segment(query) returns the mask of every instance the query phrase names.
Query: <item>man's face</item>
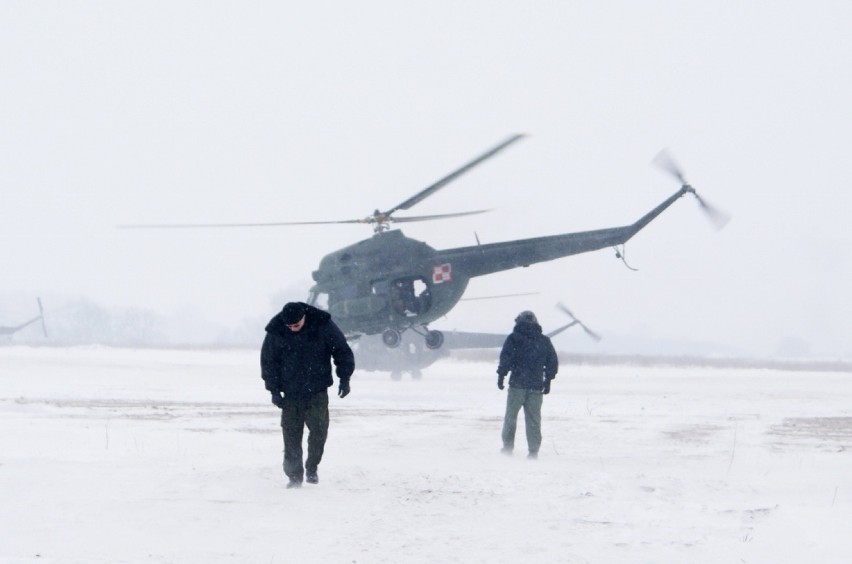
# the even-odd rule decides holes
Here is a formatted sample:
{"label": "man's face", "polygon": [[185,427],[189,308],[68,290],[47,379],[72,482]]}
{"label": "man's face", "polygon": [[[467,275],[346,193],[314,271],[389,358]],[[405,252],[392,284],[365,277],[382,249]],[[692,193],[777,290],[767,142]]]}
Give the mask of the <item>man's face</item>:
{"label": "man's face", "polygon": [[292,331],[295,332],[301,331],[299,330],[304,326],[305,320],[305,316],[303,315],[301,319],[297,322],[294,324],[290,324],[286,326]]}

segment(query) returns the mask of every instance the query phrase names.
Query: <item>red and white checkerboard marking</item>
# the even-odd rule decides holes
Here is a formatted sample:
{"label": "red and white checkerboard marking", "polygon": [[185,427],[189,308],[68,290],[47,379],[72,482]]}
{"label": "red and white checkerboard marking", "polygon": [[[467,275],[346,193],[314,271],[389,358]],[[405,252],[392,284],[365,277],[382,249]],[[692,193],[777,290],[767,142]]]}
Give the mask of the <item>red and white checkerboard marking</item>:
{"label": "red and white checkerboard marking", "polygon": [[435,266],[433,268],[432,280],[434,284],[439,284],[449,282],[452,280],[452,272],[451,265],[448,263]]}

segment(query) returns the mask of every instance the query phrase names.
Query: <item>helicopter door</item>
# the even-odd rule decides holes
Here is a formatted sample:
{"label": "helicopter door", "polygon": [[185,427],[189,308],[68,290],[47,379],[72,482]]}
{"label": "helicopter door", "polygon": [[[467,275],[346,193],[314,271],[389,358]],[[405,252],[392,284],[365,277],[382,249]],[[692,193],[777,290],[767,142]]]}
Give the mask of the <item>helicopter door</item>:
{"label": "helicopter door", "polygon": [[431,306],[431,292],[428,285],[424,279],[419,277],[406,277],[393,280],[390,286],[392,307],[397,314],[409,317],[413,317],[427,312]]}

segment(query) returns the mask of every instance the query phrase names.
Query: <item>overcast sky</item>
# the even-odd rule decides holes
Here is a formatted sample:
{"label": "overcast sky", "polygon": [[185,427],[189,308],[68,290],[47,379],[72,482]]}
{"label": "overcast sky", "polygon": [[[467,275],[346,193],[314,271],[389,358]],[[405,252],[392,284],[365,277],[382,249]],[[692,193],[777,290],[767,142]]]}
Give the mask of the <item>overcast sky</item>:
{"label": "overcast sky", "polygon": [[553,305],[560,300],[603,335],[719,343],[752,354],[772,354],[784,341],[796,340],[818,355],[852,358],[850,227],[852,160],[852,4],[845,2],[370,2],[9,2],[0,6],[0,299],[83,296],[112,307],[138,306],[166,312],[187,306],[228,324],[250,316],[269,317],[288,299],[304,299],[321,256],[372,234],[367,225],[207,231],[127,231],[114,228],[124,223],[348,220],[394,206],[514,132],[530,135],[411,210],[416,215],[490,208],[491,214],[406,226],[404,232],[439,249],[484,243],[629,224],[679,188],[675,181],[649,163],[659,150],[668,147],[701,195],[734,217],[722,232],[714,232],[691,197],[679,202],[626,245],[631,272],[607,250],[473,280],[466,296],[538,291],[527,299],[462,303],[433,328],[508,331],[518,310],[534,309],[547,328],[564,320]]}

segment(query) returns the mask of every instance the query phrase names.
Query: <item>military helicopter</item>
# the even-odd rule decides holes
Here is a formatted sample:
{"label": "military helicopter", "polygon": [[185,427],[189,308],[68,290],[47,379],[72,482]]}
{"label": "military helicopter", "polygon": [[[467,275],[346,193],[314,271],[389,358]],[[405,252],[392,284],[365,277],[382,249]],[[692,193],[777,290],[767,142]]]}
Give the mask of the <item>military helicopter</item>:
{"label": "military helicopter", "polygon": [[0,335],[9,336],[9,337],[28,326],[40,320],[41,322],[43,332],[45,337],[48,337],[44,319],[44,315],[42,305],[40,298],[37,298],[37,300],[39,311],[39,315],[18,325],[10,326],[0,326]]}
{"label": "military helicopter", "polygon": [[635,222],[626,226],[440,250],[435,249],[424,242],[407,237],[401,231],[389,229],[391,224],[457,217],[483,213],[488,210],[421,216],[397,217],[396,212],[411,208],[484,161],[523,138],[523,134],[515,134],[401,203],[384,211],[377,210],[364,218],[333,221],[263,223],[126,225],[122,228],[195,228],[281,226],[335,224],[367,224],[373,226],[374,236],[326,255],[312,274],[315,284],[310,288],[307,303],[328,309],[339,327],[353,340],[365,335],[380,335],[385,347],[395,348],[400,345],[403,333],[410,331],[421,336],[427,349],[440,349],[446,337],[441,331],[429,328],[429,324],[446,315],[459,302],[472,278],[569,256],[624,244],[682,196],[692,194],[712,219],[721,226],[728,218],[705,202],[687,182],[681,170],[667,154],[661,152],[656,162],[678,179],[681,185],[677,191]]}

